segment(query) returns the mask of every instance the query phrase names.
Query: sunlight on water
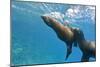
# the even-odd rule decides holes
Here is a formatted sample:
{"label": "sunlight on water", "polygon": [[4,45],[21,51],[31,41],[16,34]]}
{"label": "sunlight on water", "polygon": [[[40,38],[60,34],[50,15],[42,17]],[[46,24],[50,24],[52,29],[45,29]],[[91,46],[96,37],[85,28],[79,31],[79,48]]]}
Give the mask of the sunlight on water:
{"label": "sunlight on water", "polygon": [[[63,20],[68,21],[68,19],[71,19],[74,23],[76,19],[89,18],[94,21],[93,23],[95,23],[95,8],[94,6],[87,6],[73,5],[75,6],[70,5],[70,8],[67,9],[67,6],[66,8],[62,8],[63,3],[62,5],[57,4],[55,5],[56,4],[49,5],[51,4],[41,3],[37,4],[35,3],[31,3],[25,2],[27,3],[21,2],[22,3],[18,2],[16,4],[16,2],[12,4],[12,7],[24,12],[25,11],[29,13],[32,13],[34,16],[34,14],[42,16],[40,15],[42,15],[44,14],[42,13],[47,14],[56,18],[60,20],[61,21],[65,21]],[[62,12],[61,14],[61,10],[64,10],[63,14]],[[32,10],[35,9],[35,11]],[[68,5],[63,5],[66,6]],[[17,5],[18,4],[20,5]],[[37,6],[34,6],[35,5]]]}

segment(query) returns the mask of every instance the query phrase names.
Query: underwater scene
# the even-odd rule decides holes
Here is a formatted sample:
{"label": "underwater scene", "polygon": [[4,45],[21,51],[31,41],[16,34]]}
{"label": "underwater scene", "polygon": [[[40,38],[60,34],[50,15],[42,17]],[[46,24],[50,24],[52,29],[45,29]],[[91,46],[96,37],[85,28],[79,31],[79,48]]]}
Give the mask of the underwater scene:
{"label": "underwater scene", "polygon": [[[87,5],[71,4],[53,3],[49,3],[43,2],[45,3],[35,2],[20,2],[12,1],[11,6],[11,65],[28,65],[47,64],[61,63],[78,62],[83,62],[94,61],[96,60],[95,53],[95,43],[92,41],[96,41],[96,32],[95,25],[96,27],[95,12],[95,6],[93,5]],[[80,32],[80,31],[84,33],[83,34],[81,33]],[[58,24],[58,28],[57,26]],[[75,44],[76,42],[76,46]]]}

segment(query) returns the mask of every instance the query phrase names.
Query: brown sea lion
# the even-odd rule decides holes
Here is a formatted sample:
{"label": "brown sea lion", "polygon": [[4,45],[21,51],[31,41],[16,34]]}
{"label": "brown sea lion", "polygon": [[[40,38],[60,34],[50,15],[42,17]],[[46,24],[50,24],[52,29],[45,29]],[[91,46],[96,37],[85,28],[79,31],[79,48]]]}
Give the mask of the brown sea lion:
{"label": "brown sea lion", "polygon": [[77,44],[78,42],[79,47],[83,54],[81,60],[82,62],[86,62],[90,60],[89,59],[90,57],[94,57],[95,59],[96,55],[96,46],[95,41],[88,41],[85,39],[83,31],[79,29],[75,29],[74,32],[76,39]]}
{"label": "brown sea lion", "polygon": [[74,35],[73,31],[75,29],[67,26],[68,25],[65,26],[55,19],[49,16],[41,16],[45,23],[47,25],[53,29],[56,33],[59,39],[60,39],[66,43],[67,48],[67,52],[66,59],[68,58],[72,51],[72,45],[74,42],[74,46],[76,46],[76,44]]}

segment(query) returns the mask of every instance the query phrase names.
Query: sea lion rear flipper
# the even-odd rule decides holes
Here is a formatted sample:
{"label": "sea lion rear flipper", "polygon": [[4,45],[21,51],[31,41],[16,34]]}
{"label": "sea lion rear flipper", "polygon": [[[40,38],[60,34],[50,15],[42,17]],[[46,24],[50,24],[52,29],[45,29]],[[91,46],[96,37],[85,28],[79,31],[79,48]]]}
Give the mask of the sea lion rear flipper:
{"label": "sea lion rear flipper", "polygon": [[89,60],[89,56],[87,54],[83,54],[82,59],[81,57],[81,62],[88,62]]}

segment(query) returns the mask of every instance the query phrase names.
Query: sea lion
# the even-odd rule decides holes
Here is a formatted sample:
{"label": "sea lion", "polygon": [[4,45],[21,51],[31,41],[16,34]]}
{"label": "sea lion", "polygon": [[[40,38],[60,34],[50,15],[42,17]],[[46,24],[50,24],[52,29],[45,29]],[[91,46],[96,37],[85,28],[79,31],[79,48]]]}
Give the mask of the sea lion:
{"label": "sea lion", "polygon": [[95,59],[96,55],[96,46],[95,41],[88,41],[85,39],[83,31],[79,29],[75,29],[74,32],[76,39],[77,44],[78,42],[79,47],[83,54],[81,60],[82,62],[86,62],[90,60],[89,59],[90,57],[94,57]]}
{"label": "sea lion", "polygon": [[72,46],[73,42],[75,47],[76,45],[75,39],[76,40],[74,36],[73,30],[75,29],[67,26],[68,25],[65,26],[55,19],[49,16],[41,16],[45,23],[47,25],[53,29],[56,33],[59,39],[65,42],[67,47],[67,54],[65,59],[67,59],[72,52]]}

